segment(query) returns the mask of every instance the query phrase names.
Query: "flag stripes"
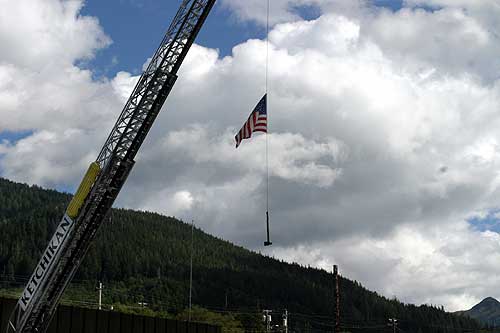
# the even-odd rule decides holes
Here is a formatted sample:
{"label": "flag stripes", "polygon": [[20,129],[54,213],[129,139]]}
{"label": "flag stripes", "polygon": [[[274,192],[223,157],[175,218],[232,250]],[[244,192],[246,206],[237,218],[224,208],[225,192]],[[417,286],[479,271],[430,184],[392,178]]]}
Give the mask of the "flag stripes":
{"label": "flag stripes", "polygon": [[238,148],[242,141],[242,140],[251,138],[253,132],[262,132],[267,133],[267,95],[268,94],[264,95],[250,115],[248,119],[235,137],[236,143],[236,148]]}

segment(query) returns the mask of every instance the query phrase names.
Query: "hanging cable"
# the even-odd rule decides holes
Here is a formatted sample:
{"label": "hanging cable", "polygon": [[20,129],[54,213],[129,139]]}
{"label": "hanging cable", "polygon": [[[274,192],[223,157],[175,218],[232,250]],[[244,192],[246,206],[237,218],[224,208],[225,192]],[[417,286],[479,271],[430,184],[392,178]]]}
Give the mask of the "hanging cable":
{"label": "hanging cable", "polygon": [[269,70],[268,72],[269,64],[269,37],[270,17],[270,0],[267,0],[267,12],[266,31],[266,77],[265,75],[266,83],[266,95],[268,92],[268,84]]}
{"label": "hanging cable", "polygon": [[269,221],[269,129],[270,131],[269,122],[269,59],[269,38],[270,16],[270,0],[267,0],[267,9],[266,32],[266,49],[265,82],[266,104],[267,121],[266,140],[266,219],[267,235],[267,239],[264,243],[264,246],[269,246],[273,244],[270,240]]}

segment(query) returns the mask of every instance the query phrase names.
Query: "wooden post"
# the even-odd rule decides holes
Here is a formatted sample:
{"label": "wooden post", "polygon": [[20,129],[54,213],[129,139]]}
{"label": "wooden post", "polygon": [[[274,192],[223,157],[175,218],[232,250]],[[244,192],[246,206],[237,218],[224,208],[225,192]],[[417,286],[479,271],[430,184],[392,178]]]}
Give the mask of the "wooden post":
{"label": "wooden post", "polygon": [[338,266],[334,265],[333,269],[335,288],[335,319],[334,332],[336,333],[340,332],[340,292],[339,285]]}

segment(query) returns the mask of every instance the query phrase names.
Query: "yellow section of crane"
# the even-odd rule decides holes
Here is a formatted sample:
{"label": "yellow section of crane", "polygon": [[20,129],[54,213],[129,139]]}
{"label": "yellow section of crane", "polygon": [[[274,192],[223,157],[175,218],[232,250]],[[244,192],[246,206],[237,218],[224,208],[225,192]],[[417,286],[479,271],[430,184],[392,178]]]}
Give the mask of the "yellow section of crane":
{"label": "yellow section of crane", "polygon": [[101,170],[99,164],[93,161],[90,165],[78,189],[73,198],[69,204],[67,210],[67,215],[73,219],[77,217],[80,210],[91,189]]}

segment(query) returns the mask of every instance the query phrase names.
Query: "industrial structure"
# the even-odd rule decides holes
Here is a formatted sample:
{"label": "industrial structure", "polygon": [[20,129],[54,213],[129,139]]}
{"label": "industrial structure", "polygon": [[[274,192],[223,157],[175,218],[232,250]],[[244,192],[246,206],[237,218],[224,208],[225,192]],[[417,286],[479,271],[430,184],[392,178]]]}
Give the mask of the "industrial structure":
{"label": "industrial structure", "polygon": [[6,333],[25,333],[46,332],[62,295],[84,258],[99,228],[122,188],[135,162],[134,159],[177,79],[177,72],[212,8],[216,0],[184,0],[159,47],[139,80],[95,162],[91,164],[84,178],[72,200],[25,288],[10,318]]}

